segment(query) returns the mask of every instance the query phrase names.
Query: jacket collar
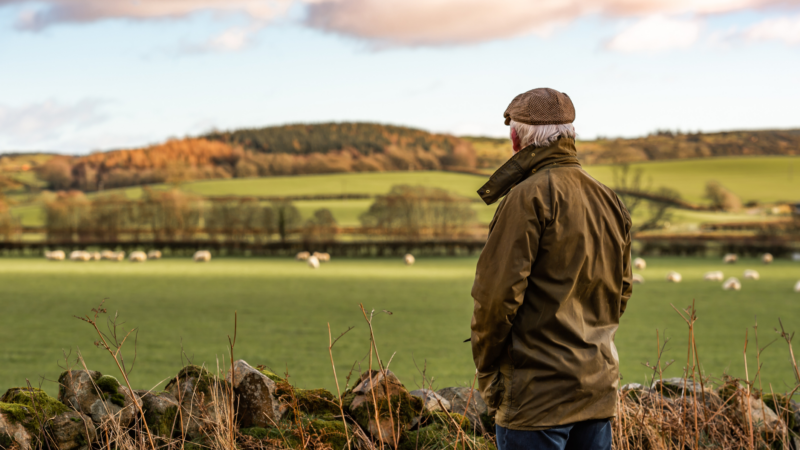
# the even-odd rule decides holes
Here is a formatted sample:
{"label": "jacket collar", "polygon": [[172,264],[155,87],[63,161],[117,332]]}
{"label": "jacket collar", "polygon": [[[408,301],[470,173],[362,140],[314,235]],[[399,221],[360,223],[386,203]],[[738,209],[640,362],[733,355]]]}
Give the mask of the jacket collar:
{"label": "jacket collar", "polygon": [[542,168],[553,164],[568,165],[579,165],[574,139],[562,137],[547,147],[539,147],[529,146],[523,149],[513,156],[490,177],[489,181],[478,190],[478,194],[487,205],[492,204],[507,194],[514,186]]}

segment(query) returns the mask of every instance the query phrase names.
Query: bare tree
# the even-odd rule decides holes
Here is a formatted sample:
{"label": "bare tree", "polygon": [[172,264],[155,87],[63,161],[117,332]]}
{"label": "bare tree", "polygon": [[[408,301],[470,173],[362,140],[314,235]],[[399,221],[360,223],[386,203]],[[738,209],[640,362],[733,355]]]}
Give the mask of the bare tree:
{"label": "bare tree", "polygon": [[629,164],[612,165],[613,188],[632,216],[638,211],[646,210],[643,220],[633,220],[632,233],[664,228],[672,217],[671,209],[675,201],[680,199],[680,194],[676,191],[666,187],[661,187],[657,189],[651,189],[652,179],[645,183],[643,181],[643,168],[637,168],[632,170]]}

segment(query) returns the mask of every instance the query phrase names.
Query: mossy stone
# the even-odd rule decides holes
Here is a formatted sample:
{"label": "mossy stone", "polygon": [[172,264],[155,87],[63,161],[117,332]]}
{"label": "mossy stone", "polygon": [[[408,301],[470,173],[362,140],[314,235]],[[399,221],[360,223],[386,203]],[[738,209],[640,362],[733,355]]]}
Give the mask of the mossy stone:
{"label": "mossy stone", "polygon": [[18,404],[0,402],[0,411],[10,423],[23,425],[27,431],[33,435],[39,435],[39,427],[35,412],[26,406]]}
{"label": "mossy stone", "polygon": [[103,399],[108,401],[120,407],[125,407],[125,395],[119,390],[121,385],[115,377],[108,375],[104,375],[97,379],[95,383],[103,394]]}
{"label": "mossy stone", "polygon": [[352,432],[345,428],[344,423],[340,420],[334,420],[312,419],[309,425],[309,429],[313,431],[316,437],[323,443],[331,446],[335,450],[347,449],[347,436],[352,436]]}
{"label": "mossy stone", "polygon": [[15,442],[13,438],[7,434],[5,433],[0,433],[0,448],[7,449],[11,447]]}
{"label": "mossy stone", "polygon": [[20,387],[9,389],[0,399],[2,402],[27,406],[33,411],[39,413],[48,418],[66,412],[70,409],[56,399],[50,396],[42,390],[37,388]]}
{"label": "mossy stone", "polygon": [[798,425],[795,414],[790,403],[790,399],[787,395],[779,394],[774,395],[770,393],[771,394],[764,394],[762,398],[765,404],[783,420],[791,431],[797,431]]}
{"label": "mossy stone", "polygon": [[482,437],[469,437],[470,443],[465,447],[462,441],[458,440],[459,433],[454,433],[451,429],[440,423],[439,423],[413,431],[405,432],[397,450],[417,450],[421,449],[432,450],[497,450],[493,444]]}

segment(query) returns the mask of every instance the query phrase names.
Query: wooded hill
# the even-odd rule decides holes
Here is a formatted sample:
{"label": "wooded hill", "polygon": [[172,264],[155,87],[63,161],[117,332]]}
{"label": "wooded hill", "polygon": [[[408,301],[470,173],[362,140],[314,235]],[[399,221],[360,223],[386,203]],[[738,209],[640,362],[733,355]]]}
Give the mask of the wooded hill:
{"label": "wooded hill", "polygon": [[[87,191],[157,183],[174,183],[200,179],[403,170],[441,170],[472,171],[477,168],[492,169],[503,163],[510,155],[509,140],[478,137],[456,137],[409,128],[368,123],[324,123],[245,129],[229,132],[214,132],[199,137],[168,141],[162,144],[136,149],[110,151],[77,157],[56,156],[33,168],[51,190],[76,189]],[[687,134],[660,132],[642,138],[628,139],[602,139],[578,142],[579,157],[584,164],[612,164],[673,159],[752,155],[800,155],[800,130],[773,130],[769,131],[737,131],[705,134],[699,133]]]}

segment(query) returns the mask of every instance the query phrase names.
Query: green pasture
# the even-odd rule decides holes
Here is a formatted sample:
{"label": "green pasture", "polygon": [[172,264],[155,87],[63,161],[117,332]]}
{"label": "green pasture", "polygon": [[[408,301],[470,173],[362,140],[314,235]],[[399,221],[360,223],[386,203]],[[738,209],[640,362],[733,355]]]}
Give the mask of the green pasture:
{"label": "green pasture", "polygon": [[[108,354],[92,345],[97,339],[89,325],[72,316],[87,314],[104,299],[110,313],[118,312],[122,328],[138,328],[138,339],[129,338],[124,351],[126,364],[132,364],[136,342],[136,363],[130,378],[137,388],[151,388],[174,374],[185,361],[214,366],[227,363],[228,336],[234,333],[234,312],[238,312],[238,334],[234,357],[271,367],[277,373],[289,372],[292,382],[302,387],[322,386],[335,389],[328,354],[328,322],[335,337],[350,326],[356,327],[333,347],[341,383],[355,362],[365,369],[369,334],[358,303],[375,312],[374,324],[380,355],[410,388],[420,384],[423,365],[438,387],[471,383],[474,372],[469,344],[461,342],[468,337],[472,304],[470,293],[476,258],[419,258],[414,266],[406,266],[398,259],[334,259],[316,271],[287,258],[214,259],[209,264],[196,264],[187,259],[167,259],[139,264],[124,262],[52,262],[41,259],[0,258],[1,313],[0,330],[0,391],[27,382],[37,385],[44,376],[44,388],[55,395],[55,380],[64,365],[74,366],[79,351],[90,368],[114,375],[116,370]],[[656,331],[671,338],[665,359],[676,361],[665,374],[679,376],[685,363],[687,328],[670,304],[682,309],[695,299],[698,308],[697,343],[703,368],[709,376],[744,375],[743,351],[746,330],[749,336],[748,357],[751,378],[757,371],[753,324],[758,320],[759,346],[763,347],[778,337],[774,331],[780,317],[788,331],[800,330],[800,295],[791,291],[800,274],[800,264],[782,260],[766,267],[751,259],[726,267],[716,259],[649,258],[645,284],[636,287],[616,338],[624,382],[644,382],[650,374],[642,363],[656,361]],[[765,387],[771,383],[775,390],[787,391],[794,379],[786,344],[779,339],[761,354]],[[744,281],[741,292],[723,292],[719,283],[701,281],[705,271],[720,269],[741,279],[744,268],[757,268],[761,273],[761,281]],[[679,270],[685,281],[670,285],[664,279],[668,270]]]}

